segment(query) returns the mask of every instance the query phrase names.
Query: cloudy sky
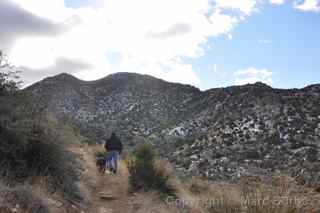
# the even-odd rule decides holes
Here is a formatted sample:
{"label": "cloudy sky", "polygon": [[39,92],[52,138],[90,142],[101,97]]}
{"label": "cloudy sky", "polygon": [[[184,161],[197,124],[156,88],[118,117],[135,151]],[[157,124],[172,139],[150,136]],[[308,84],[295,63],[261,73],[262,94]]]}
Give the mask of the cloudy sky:
{"label": "cloudy sky", "polygon": [[27,85],[44,78],[63,72],[70,73],[84,80],[94,80],[116,72],[134,72],[152,75],[170,81],[191,84],[203,89],[262,81],[277,88],[300,87],[314,83],[320,83],[320,7],[320,0],[0,0],[0,48],[10,57],[11,62],[23,70],[23,79]]}

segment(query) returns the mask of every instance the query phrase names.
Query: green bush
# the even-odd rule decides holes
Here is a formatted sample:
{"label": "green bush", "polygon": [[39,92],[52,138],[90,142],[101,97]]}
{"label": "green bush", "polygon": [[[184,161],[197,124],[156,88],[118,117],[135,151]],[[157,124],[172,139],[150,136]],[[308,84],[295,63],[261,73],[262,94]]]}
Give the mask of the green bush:
{"label": "green bush", "polygon": [[128,167],[130,175],[129,178],[129,182],[132,190],[136,191],[137,190],[141,190],[146,191],[151,190],[155,190],[163,194],[170,195],[174,195],[174,188],[170,184],[170,175],[167,166],[164,162],[159,159],[154,147],[150,142],[145,142],[138,145],[133,152],[128,163]]}

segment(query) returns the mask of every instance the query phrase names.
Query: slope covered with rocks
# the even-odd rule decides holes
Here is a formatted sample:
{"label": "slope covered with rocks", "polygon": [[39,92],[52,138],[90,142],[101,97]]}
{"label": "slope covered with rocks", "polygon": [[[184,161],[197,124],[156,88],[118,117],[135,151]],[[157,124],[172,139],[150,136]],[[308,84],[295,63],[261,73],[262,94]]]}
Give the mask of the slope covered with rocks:
{"label": "slope covered with rocks", "polygon": [[256,84],[222,89],[215,89],[205,92],[207,94],[200,106],[204,108],[191,118],[181,123],[173,130],[168,130],[169,134],[191,138],[191,143],[177,145],[175,153],[168,156],[178,167],[193,174],[197,173],[212,179],[238,179],[244,176],[253,176],[266,175],[278,171],[284,171],[295,177],[302,183],[320,183],[320,157],[319,153],[320,139],[320,85],[315,85],[302,89],[284,90],[274,89],[260,83]]}
{"label": "slope covered with rocks", "polygon": [[66,118],[76,125],[86,134],[99,139],[109,135],[111,131],[117,131],[126,142],[133,145],[135,136],[149,137],[157,144],[162,152],[176,167],[183,174],[199,174],[214,180],[221,179],[233,180],[247,176],[267,175],[271,172],[280,171],[288,172],[302,183],[320,183],[320,156],[319,152],[320,142],[320,85],[314,85],[301,89],[274,89],[262,83],[201,91],[194,87],[186,85],[170,83],[148,76],[129,73],[117,73],[97,81],[85,82],[67,74],[63,74],[43,80],[28,88],[39,100],[42,106],[60,118]]}
{"label": "slope covered with rocks", "polygon": [[67,118],[76,124],[85,133],[89,132],[96,138],[100,138],[110,135],[111,131],[117,131],[121,136],[126,138],[133,135],[142,135],[146,136],[181,121],[183,117],[187,114],[188,106],[201,92],[195,87],[178,84],[173,84],[148,76],[126,73],[113,74],[101,80],[86,82],[82,81],[68,74],[61,74],[52,78],[48,78],[28,88],[34,94],[39,98],[39,102],[45,105],[48,110],[61,118]]}

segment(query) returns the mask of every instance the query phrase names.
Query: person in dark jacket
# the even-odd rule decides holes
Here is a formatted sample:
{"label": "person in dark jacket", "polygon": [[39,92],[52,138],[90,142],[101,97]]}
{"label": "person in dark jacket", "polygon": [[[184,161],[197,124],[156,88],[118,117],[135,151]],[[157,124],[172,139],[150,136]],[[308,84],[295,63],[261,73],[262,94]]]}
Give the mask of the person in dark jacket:
{"label": "person in dark jacket", "polygon": [[107,150],[106,163],[106,168],[107,168],[116,175],[118,168],[118,162],[119,156],[122,152],[123,147],[121,142],[114,132],[113,131],[110,138],[106,140],[105,145],[105,149]]}

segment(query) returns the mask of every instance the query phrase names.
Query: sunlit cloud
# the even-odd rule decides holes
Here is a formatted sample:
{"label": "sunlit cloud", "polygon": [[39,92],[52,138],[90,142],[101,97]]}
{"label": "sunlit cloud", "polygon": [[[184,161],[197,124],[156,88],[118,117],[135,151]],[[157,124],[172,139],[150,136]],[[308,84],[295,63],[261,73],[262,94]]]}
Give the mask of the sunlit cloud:
{"label": "sunlit cloud", "polygon": [[258,82],[262,82],[270,85],[273,84],[272,76],[273,74],[272,72],[266,69],[258,69],[254,67],[252,67],[245,69],[236,71],[234,74],[236,77],[234,84],[238,85],[242,85],[250,83],[251,84]]}
{"label": "sunlit cloud", "polygon": [[295,2],[294,4],[294,8],[301,11],[307,11],[320,12],[320,0],[305,0],[302,2]]}
{"label": "sunlit cloud", "polygon": [[285,3],[285,0],[270,0],[270,3],[276,5],[280,5]]}
{"label": "sunlit cloud", "polygon": [[246,15],[250,15],[256,8],[257,4],[257,1],[253,0],[213,0],[218,4],[216,5],[220,8],[237,10],[241,12]]}
{"label": "sunlit cloud", "polygon": [[[161,1],[151,0],[139,0],[135,1],[123,0],[107,0],[101,1],[93,7],[87,6],[72,8],[66,6],[63,0],[48,1],[38,0],[13,0],[16,7],[28,14],[32,14],[40,20],[49,22],[63,28],[63,32],[55,33],[49,30],[47,34],[31,35],[22,35],[13,41],[10,47],[10,55],[16,65],[24,67],[39,73],[39,77],[44,75],[41,73],[58,73],[59,69],[53,72],[54,68],[58,69],[57,59],[62,58],[75,61],[81,64],[91,65],[80,70],[71,69],[76,76],[86,80],[91,80],[105,76],[110,73],[122,71],[149,74],[171,81],[191,84],[200,86],[200,79],[190,63],[185,62],[184,58],[197,58],[204,55],[209,38],[224,35],[232,39],[231,31],[241,22],[240,17],[224,13],[224,9],[234,9],[249,16],[255,5],[254,1],[248,0],[238,2],[232,1],[217,1],[213,3],[208,0],[187,1],[183,0],[165,0]],[[110,53],[119,55],[117,64],[109,57]],[[39,80],[36,76],[33,80]]]}

